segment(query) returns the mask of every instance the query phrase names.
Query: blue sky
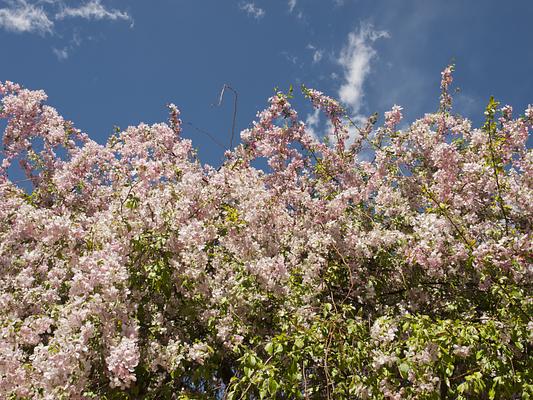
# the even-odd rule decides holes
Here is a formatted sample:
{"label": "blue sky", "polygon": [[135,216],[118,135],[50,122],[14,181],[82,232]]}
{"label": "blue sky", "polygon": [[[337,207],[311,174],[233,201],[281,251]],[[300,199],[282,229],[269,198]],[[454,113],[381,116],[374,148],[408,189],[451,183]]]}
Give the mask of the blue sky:
{"label": "blue sky", "polygon": [[[11,80],[33,89],[43,89],[49,94],[49,103],[98,142],[104,143],[116,124],[122,128],[142,122],[150,123],[167,120],[166,103],[173,102],[181,109],[183,120],[215,137],[223,145],[229,145],[232,114],[232,99],[229,91],[221,107],[213,107],[224,84],[230,84],[239,94],[237,130],[248,127],[275,88],[287,89],[291,83],[297,88],[301,83],[342,99],[352,116],[364,116],[376,111],[381,115],[396,103],[403,106],[406,119],[411,120],[435,110],[438,102],[440,71],[451,61],[456,62],[455,84],[462,90],[456,97],[456,110],[478,121],[490,95],[522,112],[533,99],[533,1],[429,0],[121,0],[0,0],[0,80]],[[184,136],[192,138],[202,161],[217,165],[222,159],[223,149],[205,134],[185,124]],[[309,105],[299,97],[294,100],[302,119],[308,120],[319,135],[323,131],[323,119],[317,119]]]}

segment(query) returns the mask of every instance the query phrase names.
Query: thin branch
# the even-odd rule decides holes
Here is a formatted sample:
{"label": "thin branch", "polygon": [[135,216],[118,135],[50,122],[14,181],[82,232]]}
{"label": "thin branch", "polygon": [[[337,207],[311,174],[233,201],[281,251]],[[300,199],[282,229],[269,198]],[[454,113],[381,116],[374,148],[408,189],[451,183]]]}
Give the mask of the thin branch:
{"label": "thin branch", "polygon": [[473,246],[472,241],[467,238],[467,236],[460,227],[456,224],[448,213],[435,198],[428,188],[424,190],[424,191],[428,198],[433,201],[440,211],[451,224],[463,241],[472,252],[474,250]]}
{"label": "thin branch", "polygon": [[237,111],[238,99],[238,95],[237,91],[227,84],[224,84],[220,93],[218,102],[215,106],[219,107],[221,106],[226,89],[231,91],[234,95],[233,117],[232,118],[232,128],[231,132],[230,145],[229,150],[233,149],[233,143],[235,134],[236,122]]}
{"label": "thin branch", "polygon": [[305,363],[303,359],[302,362],[302,371],[304,386],[304,395],[306,400],[310,399],[307,391],[307,380],[305,372]]}
{"label": "thin branch", "polygon": [[205,130],[202,129],[197,127],[190,122],[185,122],[185,124],[189,126],[195,130],[206,135],[208,137],[216,144],[220,147],[225,150],[226,148],[222,143],[218,141],[215,137]]}
{"label": "thin branch", "polygon": [[496,158],[494,150],[490,125],[487,129],[490,155],[491,159],[491,164],[493,171],[498,193],[497,198],[497,202],[500,207],[505,224],[505,231],[508,236],[509,232],[509,222],[502,196],[502,189],[499,180],[498,172],[496,164]]}

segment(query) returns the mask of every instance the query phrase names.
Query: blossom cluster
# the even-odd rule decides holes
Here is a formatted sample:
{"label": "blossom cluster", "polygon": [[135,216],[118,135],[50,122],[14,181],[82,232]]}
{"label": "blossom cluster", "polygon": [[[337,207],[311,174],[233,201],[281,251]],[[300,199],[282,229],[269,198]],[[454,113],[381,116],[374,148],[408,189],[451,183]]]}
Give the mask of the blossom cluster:
{"label": "blossom cluster", "polygon": [[[532,107],[513,120],[511,108],[490,100],[483,128],[473,128],[471,121],[450,113],[451,66],[443,72],[441,108],[398,131],[402,107],[396,106],[386,113],[384,126],[375,130],[386,136],[373,148],[372,161],[360,156],[370,146],[346,146],[349,131],[341,105],[316,90],[305,90],[315,106],[325,112],[339,140],[332,147],[311,136],[284,94],[278,92],[251,127],[241,133],[242,144],[229,151],[225,163],[217,169],[197,162],[191,141],[182,137],[178,108],[171,104],[169,122],[118,129],[105,146],[98,144],[45,103],[47,95],[10,82],[0,83],[0,118],[5,121],[0,182],[0,397],[17,399],[164,398],[277,398],[437,398],[514,398],[532,396],[531,334],[532,296],[533,152],[526,146],[533,121]],[[254,169],[253,160],[267,158],[269,169]],[[25,179],[12,178],[17,164]]]}

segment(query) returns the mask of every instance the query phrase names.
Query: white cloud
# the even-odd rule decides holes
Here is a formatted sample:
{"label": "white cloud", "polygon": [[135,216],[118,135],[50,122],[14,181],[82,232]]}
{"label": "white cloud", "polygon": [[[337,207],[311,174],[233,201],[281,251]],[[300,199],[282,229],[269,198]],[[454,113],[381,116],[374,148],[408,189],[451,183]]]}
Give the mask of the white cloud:
{"label": "white cloud", "polygon": [[255,3],[251,2],[245,2],[240,5],[240,9],[244,11],[249,15],[255,18],[255,19],[259,19],[263,17],[265,15],[265,11],[261,8],[256,6]]}
{"label": "white cloud", "polygon": [[362,24],[359,30],[349,34],[347,45],[343,48],[337,61],[343,67],[344,73],[344,80],[339,89],[338,95],[340,100],[345,104],[350,107],[351,111],[356,114],[360,111],[364,96],[363,85],[366,78],[371,70],[371,62],[376,57],[376,52],[372,45],[376,40],[383,38],[390,38],[389,32],[376,30],[369,24]]}
{"label": "white cloud", "polygon": [[316,48],[316,47],[311,44],[308,44],[306,48],[313,51],[313,63],[317,63],[321,61],[322,60],[324,51],[321,49]]}
{"label": "white cloud", "polygon": [[100,0],[92,0],[78,7],[63,7],[60,12],[56,14],[56,19],[74,18],[78,17],[79,18],[99,20],[107,19],[112,20],[121,20],[132,21],[131,17],[127,12],[114,9],[107,9],[102,5]]}
{"label": "white cloud", "polygon": [[[89,20],[109,20],[114,21],[121,20],[130,21],[133,27],[133,20],[127,12],[115,9],[109,9],[102,4],[102,0],[84,0],[78,7],[66,6],[67,0],[0,0],[7,5],[0,9],[0,28],[10,32],[21,33],[35,33],[43,35],[48,33],[54,36],[56,23],[68,18],[83,18]],[[57,47],[52,47],[52,51],[59,61],[67,60],[71,52],[82,44],[82,39],[74,27],[74,34],[69,44]],[[63,33],[58,37],[63,38]]]}
{"label": "white cloud", "polygon": [[52,34],[54,32],[55,22],[61,20],[68,18],[83,18],[93,20],[120,20],[133,21],[131,17],[127,12],[115,9],[109,9],[102,5],[101,0],[89,0],[77,7],[67,6],[65,0],[3,0],[7,5],[0,9],[0,28],[11,32],[20,33],[37,33],[42,35],[48,33]]}
{"label": "white cloud", "polygon": [[334,0],[335,5],[338,6],[343,6],[345,2],[343,1],[345,0]]}
{"label": "white cloud", "polygon": [[320,109],[315,109],[313,113],[306,116],[305,124],[306,126],[306,131],[316,139],[318,140],[319,136],[317,132],[317,128],[319,127],[320,121]]}
{"label": "white cloud", "polygon": [[55,54],[59,61],[63,61],[67,59],[68,59],[69,53],[68,54],[68,49],[67,47],[61,48],[63,49],[52,48],[53,53]]}
{"label": "white cloud", "polygon": [[[358,30],[351,32],[348,36],[347,44],[343,47],[337,59],[342,68],[342,77],[335,73],[330,75],[333,80],[341,79],[341,84],[338,91],[338,98],[348,109],[351,121],[358,126],[350,124],[347,127],[349,136],[346,144],[350,145],[359,134],[358,127],[364,126],[367,118],[361,113],[364,96],[364,84],[366,79],[371,71],[372,61],[378,55],[372,44],[379,39],[391,37],[388,32],[374,29],[372,25],[363,23]],[[330,143],[335,143],[336,138],[332,136],[333,128],[330,120],[321,125],[319,110],[307,115],[305,122],[308,132],[316,138],[320,137],[322,132],[328,132]],[[319,62],[323,56],[324,51],[309,43],[306,48],[313,51],[313,62]]]}
{"label": "white cloud", "polygon": [[0,28],[3,28],[8,31],[20,33],[32,32],[42,34],[51,33],[53,28],[54,24],[43,9],[32,4],[28,4],[25,0],[9,1],[9,7],[0,9]]}
{"label": "white cloud", "polygon": [[288,3],[289,8],[289,12],[292,12],[294,9],[297,3],[297,0],[289,0]]}
{"label": "white cloud", "polygon": [[298,63],[298,57],[287,51],[282,51],[281,53],[285,58],[286,60],[295,65]]}
{"label": "white cloud", "polygon": [[72,51],[81,46],[82,42],[82,38],[78,34],[76,31],[69,42],[69,44],[61,48],[52,47],[52,51],[59,61],[64,61],[68,59]]}

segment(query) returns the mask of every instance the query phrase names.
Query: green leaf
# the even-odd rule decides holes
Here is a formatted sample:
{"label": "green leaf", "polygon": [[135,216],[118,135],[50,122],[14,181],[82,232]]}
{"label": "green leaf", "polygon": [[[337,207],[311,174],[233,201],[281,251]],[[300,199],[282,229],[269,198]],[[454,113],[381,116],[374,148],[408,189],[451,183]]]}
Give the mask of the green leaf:
{"label": "green leaf", "polygon": [[271,395],[274,395],[277,391],[279,387],[279,385],[274,378],[270,377],[268,380],[268,390]]}
{"label": "green leaf", "polygon": [[257,363],[257,361],[254,355],[250,354],[248,358],[249,365],[254,368]]}
{"label": "green leaf", "polygon": [[409,371],[411,369],[407,363],[401,363],[398,367],[400,374],[401,375],[403,379],[407,379]]}

